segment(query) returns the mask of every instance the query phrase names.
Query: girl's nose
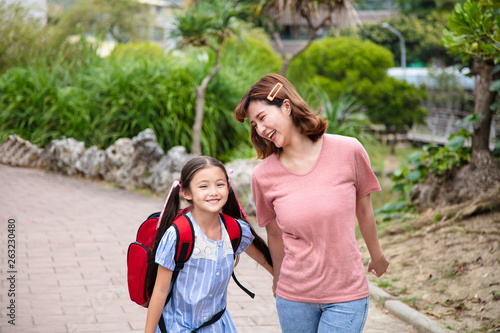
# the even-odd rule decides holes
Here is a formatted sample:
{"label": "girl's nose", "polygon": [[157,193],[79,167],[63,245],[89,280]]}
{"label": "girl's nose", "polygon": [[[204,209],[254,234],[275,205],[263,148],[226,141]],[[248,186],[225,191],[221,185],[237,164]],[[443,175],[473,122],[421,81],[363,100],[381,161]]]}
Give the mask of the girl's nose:
{"label": "girl's nose", "polygon": [[217,187],[215,186],[210,186],[209,189],[209,194],[216,194],[217,192]]}

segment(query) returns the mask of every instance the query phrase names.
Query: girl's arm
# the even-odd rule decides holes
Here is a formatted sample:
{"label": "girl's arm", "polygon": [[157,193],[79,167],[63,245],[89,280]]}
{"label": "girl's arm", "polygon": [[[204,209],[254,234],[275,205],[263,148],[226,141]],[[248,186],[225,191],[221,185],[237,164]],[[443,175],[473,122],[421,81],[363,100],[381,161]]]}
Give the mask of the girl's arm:
{"label": "girl's arm", "polygon": [[150,300],[148,308],[146,322],[145,333],[153,333],[155,332],[160,319],[161,314],[165,306],[166,299],[168,295],[171,280],[172,276],[172,271],[158,264],[158,270],[154,288],[153,293]]}
{"label": "girl's arm", "polygon": [[264,268],[272,275],[273,275],[273,267],[268,264],[262,252],[259,251],[256,246],[253,243],[249,245],[245,251],[246,254],[248,255],[259,264]]}
{"label": "girl's arm", "polygon": [[273,293],[276,297],[276,288],[280,273],[282,262],[285,254],[282,236],[282,232],[274,219],[266,225],[266,228],[268,240],[268,244],[273,264],[273,271],[274,275],[273,284]]}
{"label": "girl's arm", "polygon": [[385,257],[380,246],[377,231],[376,222],[373,211],[370,194],[356,200],[356,214],[358,221],[360,231],[367,246],[371,258],[368,264],[368,271],[371,272],[378,277],[382,276],[387,270],[389,262]]}

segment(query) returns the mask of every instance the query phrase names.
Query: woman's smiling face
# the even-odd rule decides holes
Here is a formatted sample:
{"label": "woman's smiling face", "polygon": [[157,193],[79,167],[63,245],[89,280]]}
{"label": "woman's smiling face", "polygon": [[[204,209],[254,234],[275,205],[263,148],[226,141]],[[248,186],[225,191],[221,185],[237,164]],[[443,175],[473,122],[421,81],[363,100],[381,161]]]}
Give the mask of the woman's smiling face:
{"label": "woman's smiling face", "polygon": [[251,126],[253,126],[259,136],[274,143],[276,147],[281,148],[286,144],[289,132],[290,132],[291,126],[293,126],[290,115],[290,104],[288,100],[283,101],[281,108],[275,105],[271,105],[259,100],[260,101],[253,101],[248,105],[247,113]]}

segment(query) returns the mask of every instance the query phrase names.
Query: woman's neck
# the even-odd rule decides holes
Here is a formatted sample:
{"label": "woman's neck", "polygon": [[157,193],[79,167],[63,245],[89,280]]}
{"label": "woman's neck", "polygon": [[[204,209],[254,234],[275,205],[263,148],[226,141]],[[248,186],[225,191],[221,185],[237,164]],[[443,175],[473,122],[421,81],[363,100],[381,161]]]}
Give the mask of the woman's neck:
{"label": "woman's neck", "polygon": [[302,134],[298,134],[293,137],[288,145],[284,147],[279,157],[280,161],[290,170],[299,173],[304,173],[309,171],[313,167],[317,160],[321,151],[323,137],[319,138],[315,143],[306,136]]}

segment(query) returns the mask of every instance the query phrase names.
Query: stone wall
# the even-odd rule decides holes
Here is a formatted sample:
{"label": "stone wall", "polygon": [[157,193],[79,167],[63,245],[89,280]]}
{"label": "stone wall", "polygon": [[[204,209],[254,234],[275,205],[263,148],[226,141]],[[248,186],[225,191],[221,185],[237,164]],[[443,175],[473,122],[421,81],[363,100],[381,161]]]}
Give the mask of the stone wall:
{"label": "stone wall", "polygon": [[[127,138],[120,138],[115,143],[103,151],[95,146],[85,149],[85,144],[71,138],[52,141],[44,150],[16,135],[9,136],[0,146],[0,163],[14,166],[42,168],[51,171],[71,176],[80,175],[89,179],[100,179],[116,184],[120,187],[129,190],[137,188],[146,188],[156,193],[166,195],[173,181],[179,179],[181,169],[186,162],[196,155],[187,153],[186,149],[182,146],[173,147],[165,153],[159,146],[154,131],[147,129],[131,139]],[[243,207],[248,215],[255,215],[255,207],[251,198],[250,183],[252,170],[258,162],[257,160],[237,160],[226,165],[233,186]]]}

